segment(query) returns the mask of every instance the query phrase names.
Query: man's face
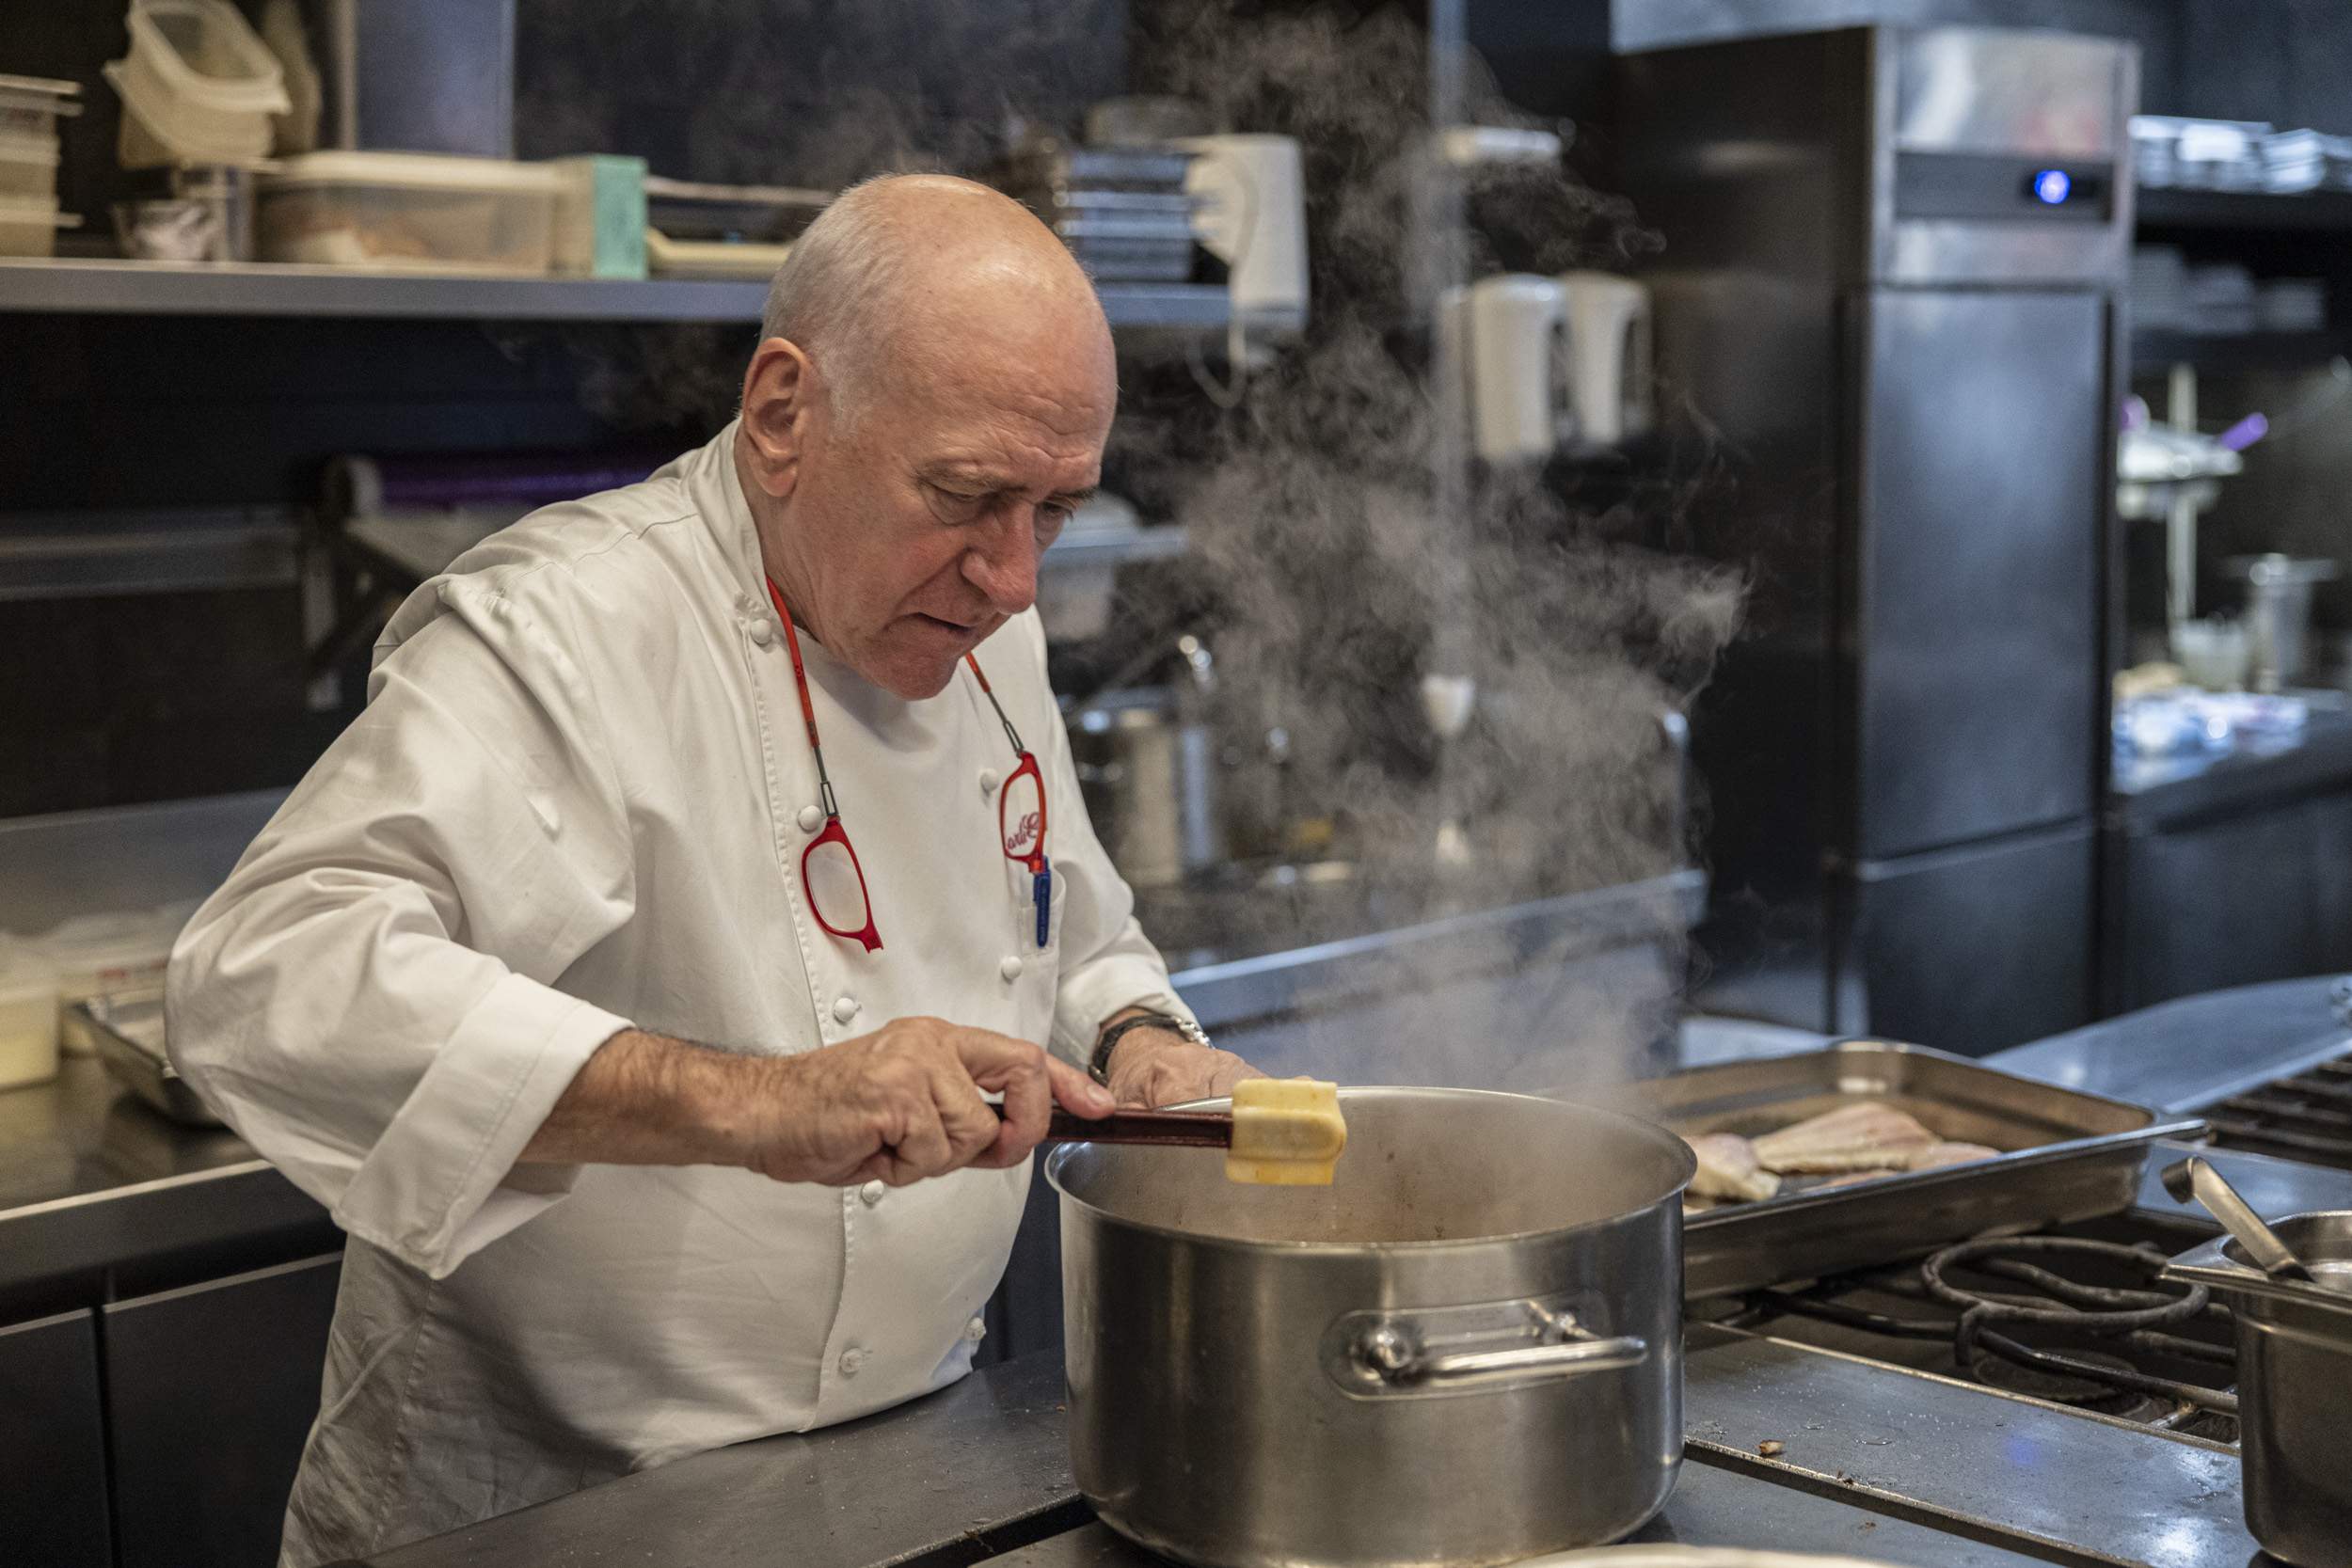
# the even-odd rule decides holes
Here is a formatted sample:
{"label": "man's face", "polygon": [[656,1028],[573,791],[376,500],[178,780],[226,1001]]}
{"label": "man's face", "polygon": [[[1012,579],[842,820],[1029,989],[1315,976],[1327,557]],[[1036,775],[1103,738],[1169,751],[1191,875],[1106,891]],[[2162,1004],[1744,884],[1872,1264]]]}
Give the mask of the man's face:
{"label": "man's face", "polygon": [[845,423],[819,401],[811,410],[778,544],[790,563],[794,607],[828,650],[877,685],[910,700],[943,690],[961,658],[1034,600],[1040,557],[1095,483],[1115,404],[1116,374],[1097,329],[1021,334],[955,330],[900,351]]}

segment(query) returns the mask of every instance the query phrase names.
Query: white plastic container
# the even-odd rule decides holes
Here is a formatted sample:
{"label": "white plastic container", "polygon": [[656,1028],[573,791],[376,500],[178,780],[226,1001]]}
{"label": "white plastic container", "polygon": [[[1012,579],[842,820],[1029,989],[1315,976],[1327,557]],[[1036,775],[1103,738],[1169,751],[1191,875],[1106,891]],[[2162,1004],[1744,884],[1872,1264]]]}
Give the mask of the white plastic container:
{"label": "white plastic container", "polygon": [[81,114],[80,85],[71,81],[0,74],[0,135],[56,138],[58,118]]}
{"label": "white plastic container", "polygon": [[557,207],[565,181],[555,166],[496,160],[401,153],[337,151],[283,160],[261,176],[258,185],[257,248],[258,259],[382,270],[472,271],[530,276],[546,275],[553,269]]}
{"label": "white plastic container", "polygon": [[13,135],[0,130],[0,200],[55,201],[60,148],[56,137]]}
{"label": "white plastic container", "polygon": [[56,1009],[64,1015],[61,1036],[63,1048],[69,1054],[93,1054],[97,1046],[67,1008],[87,998],[161,985],[173,941],[193,912],[193,904],[183,902],[152,910],[120,911],[73,918],[30,940],[30,945],[52,966],[56,974]]}
{"label": "white plastic container", "polygon": [[274,134],[273,117],[291,111],[278,60],[227,0],[134,0],[127,18],[131,47],[125,58],[101,68],[126,105],[119,146],[120,160],[128,169],[180,163],[248,164],[268,157]]}
{"label": "white plastic container", "polygon": [[54,1080],[59,1070],[59,1008],[54,970],[40,954],[24,944],[0,939],[0,1090]]}
{"label": "white plastic container", "polygon": [[0,196],[0,256],[46,257],[54,255],[56,230],[80,226],[78,215],[59,214],[55,197],[36,200],[17,199]]}

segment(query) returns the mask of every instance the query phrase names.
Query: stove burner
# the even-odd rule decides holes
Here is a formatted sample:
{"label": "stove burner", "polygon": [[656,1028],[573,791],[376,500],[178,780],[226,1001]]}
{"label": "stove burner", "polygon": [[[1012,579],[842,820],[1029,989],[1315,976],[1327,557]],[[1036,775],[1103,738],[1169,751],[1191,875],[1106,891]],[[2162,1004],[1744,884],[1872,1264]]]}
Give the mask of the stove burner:
{"label": "stove burner", "polygon": [[[2113,1354],[2043,1349],[2026,1344],[2003,1330],[2032,1328],[2086,1336],[2131,1348],[2224,1365],[2233,1361],[2228,1353],[2196,1340],[2161,1332],[2215,1310],[2202,1285],[2173,1289],[2159,1279],[2165,1258],[2152,1248],[2067,1237],[2019,1237],[1972,1241],[1944,1249],[1922,1264],[1921,1278],[1933,1297],[1964,1309],[1953,1332],[1959,1364],[1984,1382],[2066,1404],[2110,1405],[2118,1392],[2152,1397],[2176,1408],[2162,1420],[2169,1426],[2183,1418],[2182,1405],[2235,1415],[2235,1395],[2143,1372]],[[2084,1285],[2029,1260],[2060,1259],[2103,1265],[2147,1288]],[[2038,1293],[2022,1294],[1962,1288],[1948,1277],[1962,1269],[2020,1282]],[[2017,1387],[2018,1374],[1996,1370],[2001,1360],[2052,1382],[2043,1388]]]}

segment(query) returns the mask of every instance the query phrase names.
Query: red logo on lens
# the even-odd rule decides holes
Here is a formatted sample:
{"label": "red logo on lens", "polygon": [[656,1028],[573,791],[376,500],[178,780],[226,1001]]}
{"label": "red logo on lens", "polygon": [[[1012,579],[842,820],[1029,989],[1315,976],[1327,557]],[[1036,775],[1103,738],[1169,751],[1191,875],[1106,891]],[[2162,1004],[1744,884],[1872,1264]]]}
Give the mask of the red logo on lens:
{"label": "red logo on lens", "polygon": [[1024,815],[1004,842],[1008,855],[1024,855],[1037,843],[1041,823],[1041,813],[1033,811]]}

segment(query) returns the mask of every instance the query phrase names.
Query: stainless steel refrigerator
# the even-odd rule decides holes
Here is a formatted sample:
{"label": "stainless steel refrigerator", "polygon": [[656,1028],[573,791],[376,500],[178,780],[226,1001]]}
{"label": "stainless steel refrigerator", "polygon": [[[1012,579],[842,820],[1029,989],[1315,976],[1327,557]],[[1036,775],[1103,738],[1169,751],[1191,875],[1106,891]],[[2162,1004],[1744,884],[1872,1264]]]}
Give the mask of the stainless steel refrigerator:
{"label": "stainless steel refrigerator", "polygon": [[2093,1006],[2095,817],[2106,752],[2104,638],[2119,284],[2131,234],[2126,121],[2137,98],[2137,52],[2119,41],[2024,30],[1868,27],[1660,51],[1618,61],[1617,172],[1643,222],[1663,239],[1646,277],[1655,290],[1660,397],[1684,455],[1704,451],[1713,470],[1690,504],[1689,536],[1753,573],[1752,619],[1692,717],[1694,752],[1708,791],[1714,899],[1703,938],[1702,1005],[1839,1033],[1870,1033],[1979,1053],[2084,1022]]}

